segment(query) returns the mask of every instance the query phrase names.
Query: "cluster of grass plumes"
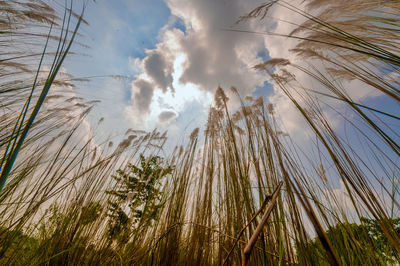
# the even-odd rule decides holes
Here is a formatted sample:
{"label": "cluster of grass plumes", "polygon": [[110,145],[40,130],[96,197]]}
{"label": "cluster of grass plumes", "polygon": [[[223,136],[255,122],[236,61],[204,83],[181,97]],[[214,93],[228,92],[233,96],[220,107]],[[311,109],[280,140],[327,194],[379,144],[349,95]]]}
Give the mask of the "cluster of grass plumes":
{"label": "cluster of grass plumes", "polygon": [[[385,112],[379,107],[368,106],[357,102],[350,97],[352,91],[346,87],[349,81],[358,81],[360,86],[370,90],[381,98],[391,101],[394,105],[398,104],[399,82],[399,49],[400,38],[398,31],[400,26],[398,12],[400,6],[397,1],[352,1],[352,5],[343,1],[306,1],[306,11],[297,8],[285,1],[270,1],[270,5],[266,4],[255,9],[241,19],[248,19],[257,17],[266,18],[273,5],[279,5],[295,15],[299,15],[307,20],[287,35],[279,34],[275,35],[297,39],[299,43],[291,50],[304,60],[301,65],[281,58],[275,58],[254,67],[267,72],[276,87],[288,97],[307,122],[326,151],[337,171],[355,208],[357,220],[365,221],[362,216],[363,210],[376,219],[377,225],[388,240],[387,245],[399,252],[399,232],[392,223],[393,215],[382,203],[383,195],[376,192],[375,187],[380,186],[388,198],[392,200],[392,205],[398,204],[395,198],[397,189],[390,191],[390,184],[394,187],[393,181],[398,172],[397,162],[399,154],[399,136],[394,128],[399,119],[398,114]],[[376,257],[376,252],[365,250],[357,255],[359,260],[355,259],[357,252],[353,245],[362,246],[361,241],[354,239],[345,244],[354,252],[352,260],[339,249],[332,259],[347,264],[358,263],[366,259],[367,263],[387,263],[392,259]],[[333,111],[350,129],[345,134],[356,134],[364,150],[361,154],[346,136],[339,134],[327,117],[327,111]],[[297,80],[295,73],[305,73],[313,82],[315,88],[305,86]],[[347,107],[333,107],[321,100],[321,96],[346,103]],[[326,237],[317,230],[318,223],[312,222],[322,243]],[[374,153],[374,161],[364,162],[359,159],[368,157]],[[328,254],[334,245],[328,243],[324,247]],[[331,194],[325,201],[331,203],[337,201]],[[349,230],[352,237],[350,226],[345,225],[346,229],[338,226],[337,230]],[[323,177],[324,186],[328,186],[327,179]],[[302,201],[302,205],[307,209],[308,203]],[[333,227],[325,220],[331,218],[324,217],[326,225]],[[308,212],[309,217],[314,216],[313,212]],[[349,110],[353,117],[348,119]],[[341,218],[336,222],[348,220]]]}
{"label": "cluster of grass plumes", "polygon": [[[110,140],[98,145],[90,137],[83,141],[79,131],[90,107],[65,90],[46,97],[49,106],[35,94],[35,87],[48,88],[50,78],[43,78],[31,59],[37,63],[45,56],[52,55],[55,63],[49,72],[52,86],[56,84],[54,68],[60,67],[67,50],[17,56],[9,53],[9,60],[0,61],[0,66],[5,70],[0,82],[0,96],[3,104],[0,125],[0,150],[3,154],[2,169],[17,143],[23,128],[28,124],[23,119],[34,111],[27,104],[35,99],[43,107],[32,124],[22,147],[22,158],[10,170],[7,182],[0,194],[0,264],[15,265],[61,264],[66,265],[188,265],[239,265],[244,258],[243,251],[259,224],[266,209],[275,203],[250,253],[249,262],[255,265],[352,265],[357,264],[382,265],[399,263],[398,175],[400,170],[396,163],[399,156],[398,135],[386,120],[376,123],[377,110],[353,101],[340,84],[340,78],[358,79],[397,101],[398,75],[395,34],[385,42],[381,35],[396,32],[395,13],[385,9],[399,10],[395,1],[385,1],[384,11],[392,14],[391,18],[381,15],[383,21],[365,17],[374,15],[371,5],[361,5],[366,13],[345,10],[344,14],[353,18],[353,26],[342,29],[343,20],[333,21],[337,15],[328,15],[322,8],[320,17],[310,15],[282,1],[273,1],[254,10],[247,17],[267,17],[269,8],[279,4],[310,19],[295,32],[304,34],[295,52],[310,60],[317,58],[329,64],[328,69],[304,68],[285,59],[273,59],[256,67],[261,70],[266,70],[274,83],[292,102],[307,123],[311,136],[306,147],[299,145],[283,127],[276,107],[260,98],[240,97],[237,89],[233,87],[230,94],[242,103],[234,113],[227,109],[228,96],[221,87],[217,89],[204,132],[199,129],[194,130],[184,145],[165,155],[166,134],[128,130],[124,139],[116,146]],[[38,23],[37,42],[53,40],[65,48],[71,41],[68,26],[61,26],[60,31],[67,35],[54,36],[39,29],[62,25],[52,8],[41,2],[0,1],[0,5],[12,20],[8,22],[23,45],[26,39],[20,31]],[[291,73],[293,69],[303,71],[321,84],[330,93],[318,91],[348,105],[361,122],[344,115],[339,108],[331,108],[346,121],[366,152],[362,152],[333,125],[326,115],[326,106],[316,98],[310,88],[304,89]],[[355,25],[364,20],[371,21],[374,38],[369,41]],[[52,107],[50,102],[61,98],[67,100],[65,105]],[[64,18],[79,18],[68,7]],[[310,1],[309,8],[321,8],[318,1]],[[70,114],[78,107],[85,109],[79,116]],[[0,35],[1,42],[8,46],[6,35]],[[271,198],[274,191],[278,191],[273,202]]]}
{"label": "cluster of grass plumes", "polygon": [[[67,87],[73,86],[70,77],[56,79],[61,69],[62,64],[70,50],[80,25],[84,21],[82,15],[77,15],[73,10],[72,0],[60,17],[58,11],[42,1],[1,1],[1,25],[2,31],[0,37],[3,52],[0,64],[1,71],[0,94],[2,98],[2,118],[0,124],[1,133],[0,140],[0,151],[2,155],[0,159],[0,189],[2,189],[10,175],[17,160],[18,154],[31,143],[50,133],[54,136],[61,133],[56,131],[71,118],[68,114],[76,108],[77,102],[57,108],[48,103],[51,98],[61,103],[72,96],[67,93],[57,94],[57,90],[53,89],[48,99],[50,88],[58,87],[58,91],[62,91]],[[43,112],[39,112],[42,108],[47,110]]]}
{"label": "cluster of grass plumes", "polygon": [[[140,169],[146,169],[146,161],[139,160],[138,154],[147,154],[148,158],[156,156],[166,137],[156,133],[141,135],[135,143],[128,135],[130,158],[114,155],[125,145],[125,141],[116,147],[112,157],[101,155],[92,156],[89,145],[76,159],[77,164],[69,166],[74,174],[70,181],[62,184],[61,192],[52,206],[46,206],[46,197],[39,203],[46,211],[36,211],[36,217],[27,221],[22,217],[15,216],[15,221],[24,224],[19,227],[5,224],[2,262],[20,264],[51,263],[64,264],[96,264],[100,263],[131,264],[179,265],[187,263],[216,265],[221,263],[238,264],[242,261],[242,251],[260,221],[264,207],[268,206],[268,198],[280,182],[284,184],[269,218],[251,253],[250,262],[257,264],[308,264],[312,262],[320,264],[350,264],[359,260],[373,265],[397,261],[396,252],[376,252],[380,247],[367,227],[351,225],[355,215],[359,215],[358,223],[368,216],[382,232],[378,237],[386,239],[386,245],[395,251],[398,238],[396,222],[387,215],[388,207],[377,198],[382,192],[367,184],[371,174],[351,162],[362,160],[344,148],[348,143],[325,135],[326,142],[342,146],[343,151],[334,150],[333,155],[316,143],[312,148],[327,158],[315,163],[289,142],[290,137],[283,133],[277,125],[273,107],[264,103],[261,98],[255,99],[249,98],[238,111],[232,114],[228,112],[226,105],[227,98],[221,88],[217,90],[215,106],[211,109],[208,124],[202,141],[203,145],[199,147],[199,130],[194,131],[186,148],[178,147],[162,164],[171,169],[160,179],[158,212],[147,212],[141,217],[125,208],[125,216],[120,216],[122,226],[118,233],[110,237],[110,203],[127,195],[125,203],[134,202],[128,188],[125,194],[106,193],[112,191],[123,193],[118,179],[110,179],[116,168],[121,168],[120,177],[130,173],[131,166],[123,168],[128,161]],[[343,206],[328,181],[340,176],[348,189],[351,206]],[[21,208],[9,204],[6,212],[20,212]],[[341,232],[341,236],[324,232],[329,228]],[[60,170],[69,171],[68,167],[60,165]],[[349,214],[345,209],[351,207],[355,210]],[[17,256],[21,250],[25,250],[25,256]],[[333,168],[328,172],[322,170],[329,167]],[[68,173],[59,176],[66,179]],[[318,235],[318,243],[312,239]],[[324,243],[330,247],[329,254]],[[7,221],[9,216],[2,216]],[[135,176],[141,180],[143,176]]]}

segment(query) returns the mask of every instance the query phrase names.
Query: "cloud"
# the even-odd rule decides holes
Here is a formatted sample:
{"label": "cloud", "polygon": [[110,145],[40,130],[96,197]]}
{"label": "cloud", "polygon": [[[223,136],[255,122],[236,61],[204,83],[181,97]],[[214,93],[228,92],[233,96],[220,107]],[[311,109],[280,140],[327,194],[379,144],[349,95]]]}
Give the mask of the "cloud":
{"label": "cloud", "polygon": [[142,79],[138,79],[133,82],[132,83],[132,98],[134,109],[140,114],[147,114],[150,110],[150,104],[152,100],[154,92],[153,89],[154,91],[153,85],[148,81]]}
{"label": "cloud", "polygon": [[261,85],[265,79],[264,75],[253,70],[252,67],[257,60],[257,54],[262,48],[262,39],[256,36],[250,35],[245,36],[239,33],[224,30],[229,29],[234,26],[237,19],[251,9],[258,1],[249,1],[246,6],[242,5],[240,1],[194,1],[171,0],[166,2],[171,9],[171,13],[181,17],[189,29],[189,33],[181,40],[182,51],[186,54],[187,61],[185,63],[184,71],[180,79],[184,83],[192,83],[197,85],[202,89],[213,93],[218,86],[226,87],[235,86],[245,95],[251,93],[257,85]]}
{"label": "cloud", "polygon": [[160,113],[158,117],[158,121],[161,123],[168,123],[170,122],[177,117],[177,114],[175,112],[171,111],[164,111]]}
{"label": "cloud", "polygon": [[[294,65],[299,66],[306,70],[328,78],[330,77],[332,84],[346,92],[354,102],[360,102],[365,99],[378,96],[377,90],[364,82],[356,79],[342,80],[338,76],[328,72],[329,67],[334,68],[336,67],[318,59],[300,57],[292,51],[300,41],[295,38],[283,37],[289,34],[307,19],[298,13],[291,11],[282,5],[275,5],[269,11],[268,15],[264,20],[269,23],[268,30],[271,34],[267,34],[262,37],[265,48],[268,50],[270,58],[282,58],[287,60]],[[280,116],[280,121],[284,125],[288,132],[299,137],[299,134],[308,135],[309,127],[298,111],[279,86],[270,80],[273,86],[274,92],[269,96],[268,101],[274,105],[276,113]],[[295,77],[296,81],[286,86],[300,104],[306,107],[308,106],[303,88],[325,93],[332,95],[333,93],[327,89],[327,87],[319,82],[313,77],[303,71],[291,66],[283,67]],[[340,125],[343,120],[334,111],[344,112],[346,110],[344,102],[321,95],[310,93],[318,102],[321,107],[324,114],[330,123],[333,129]],[[249,21],[251,30],[262,31],[266,29],[259,19],[254,19]],[[307,1],[298,1],[291,2],[292,5],[301,10],[306,10]],[[337,56],[324,50],[324,55]],[[274,36],[273,33],[277,33],[280,36]],[[307,12],[313,12],[311,9]],[[269,19],[272,16],[273,20]]]}
{"label": "cloud", "polygon": [[[133,110],[138,110],[136,117],[141,116],[142,122],[151,118],[160,122],[159,114],[169,109],[161,106],[161,102],[168,103],[164,98],[170,93],[179,99],[182,95],[176,93],[176,84],[184,86],[188,93],[198,90],[212,95],[218,86],[227,89],[234,85],[242,97],[265,90],[264,95],[270,95],[269,100],[275,106],[276,110],[289,133],[305,134],[308,127],[292,103],[278,86],[273,86],[273,94],[264,83],[270,79],[266,73],[252,68],[256,65],[263,63],[268,55],[272,58],[283,58],[307,68],[309,63],[300,58],[290,51],[299,43],[297,39],[273,36],[264,36],[253,34],[234,32],[227,30],[233,28],[254,31],[269,31],[281,34],[288,34],[294,30],[297,25],[305,21],[304,17],[278,5],[270,9],[270,14],[275,20],[266,19],[262,20],[255,19],[235,24],[239,17],[245,15],[263,2],[257,0],[245,1],[236,0],[224,1],[206,0],[202,1],[192,0],[165,0],[171,15],[168,23],[160,30],[155,48],[146,50],[146,55],[142,58],[131,59],[134,69],[140,69],[132,87],[132,102]],[[354,80],[343,83],[350,95],[356,100],[362,99],[373,95],[372,91],[359,81]],[[322,85],[318,83],[305,73],[289,67],[298,80],[304,87],[326,92]],[[230,95],[230,90],[225,90],[230,100],[230,108],[238,106],[237,98]],[[324,99],[328,104],[339,107],[343,104],[332,99]],[[323,69],[322,62],[312,61],[318,69]],[[177,20],[183,21],[184,27],[174,27]],[[157,108],[157,113],[151,117],[151,108]],[[173,109],[177,112],[184,114],[184,110]],[[305,8],[304,3],[298,8]]]}
{"label": "cloud", "polygon": [[156,51],[152,51],[148,53],[148,54],[143,63],[145,71],[155,84],[165,93],[169,87],[173,90],[172,83],[172,72],[173,68],[169,61],[167,62],[162,53]]}
{"label": "cloud", "polygon": [[[259,54],[264,48],[264,39],[254,35],[245,35],[224,30],[232,27],[240,16],[245,14],[261,2],[255,0],[243,2],[239,0],[229,1],[223,1],[167,0],[166,3],[172,14],[167,25],[160,30],[158,38],[159,42],[154,49],[146,50],[146,56],[141,59],[136,58],[131,60],[134,69],[141,68],[141,73],[137,76],[137,80],[147,80],[146,88],[156,91],[160,89],[165,95],[169,90],[173,95],[176,89],[172,84],[179,82],[183,86],[194,85],[196,89],[213,94],[218,86],[226,88],[233,86],[237,87],[241,95],[245,96],[251,94],[258,86],[262,86],[267,79],[265,74],[253,69],[254,65],[263,62]],[[135,80],[132,87],[132,106],[138,105],[134,109],[147,111],[156,99],[149,97],[152,93],[147,90],[139,90]],[[182,21],[185,27],[175,27],[177,20]],[[176,61],[185,58],[179,66],[180,70],[177,70]],[[145,119],[148,112],[143,113]],[[176,97],[181,97],[177,93]],[[146,94],[142,96],[142,92]]]}

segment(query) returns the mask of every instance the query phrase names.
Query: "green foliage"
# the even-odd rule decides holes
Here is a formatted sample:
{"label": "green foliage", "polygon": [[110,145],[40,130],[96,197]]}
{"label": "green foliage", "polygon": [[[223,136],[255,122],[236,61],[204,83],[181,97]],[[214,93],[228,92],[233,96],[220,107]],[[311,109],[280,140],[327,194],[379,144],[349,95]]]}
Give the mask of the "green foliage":
{"label": "green foliage", "polygon": [[[344,265],[361,265],[365,264],[378,265],[385,265],[389,264],[394,265],[396,262],[395,258],[398,256],[396,252],[389,242],[377,220],[361,217],[361,224],[349,223],[339,223],[325,232],[340,261]],[[326,260],[325,255],[325,251],[318,237],[306,244],[307,251],[304,250],[304,245],[297,243],[297,255],[300,263],[307,265],[311,262],[317,265],[329,265]],[[400,236],[400,218],[390,220]],[[374,253],[369,252],[373,247]]]}
{"label": "green foliage", "polygon": [[80,219],[80,222],[83,226],[88,225],[96,221],[97,219],[100,215],[103,209],[103,206],[98,202],[90,202],[89,204],[83,207],[82,207]]}
{"label": "green foliage", "polygon": [[[385,258],[389,262],[393,264],[395,263],[394,258],[399,258],[399,255],[390,243],[384,233],[381,225],[379,225],[378,221],[373,219],[369,219],[364,217],[360,219],[364,225],[372,241],[375,248],[375,253],[376,251],[378,257]],[[400,236],[400,218],[393,218],[385,222],[391,224],[394,228],[398,236]]]}
{"label": "green foliage", "polygon": [[25,234],[20,230],[9,230],[6,228],[0,228],[1,233],[0,238],[1,244],[11,239],[10,246],[0,259],[0,265],[6,265],[6,262],[13,261],[14,264],[21,265],[26,264],[30,257],[35,256],[39,245],[39,241],[37,238],[29,236]]}
{"label": "green foliage", "polygon": [[113,190],[109,190],[105,192],[113,197],[109,201],[108,214],[110,219],[109,228],[109,235],[110,239],[118,238],[122,242],[127,242],[130,234],[131,226],[147,225],[156,219],[162,204],[161,200],[162,196],[160,188],[162,178],[171,173],[173,169],[171,166],[163,166],[163,159],[158,156],[152,156],[145,158],[141,153],[140,158],[140,167],[130,164],[127,170],[117,170],[117,174],[112,177],[117,183]]}
{"label": "green foliage", "polygon": [[42,220],[38,229],[39,233],[39,238],[42,239],[49,239],[56,232],[57,228],[58,227],[62,224],[66,217],[60,212],[59,206],[55,203],[53,203],[50,207],[45,210],[43,217],[44,219]]}

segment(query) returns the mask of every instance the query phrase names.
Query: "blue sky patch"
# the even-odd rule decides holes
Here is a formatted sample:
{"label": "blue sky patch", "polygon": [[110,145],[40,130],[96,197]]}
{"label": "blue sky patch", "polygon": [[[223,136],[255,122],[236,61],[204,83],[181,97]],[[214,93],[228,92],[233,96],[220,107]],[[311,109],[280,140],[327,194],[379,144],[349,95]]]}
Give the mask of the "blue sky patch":
{"label": "blue sky patch", "polygon": [[257,57],[260,57],[263,61],[264,62],[270,59],[269,53],[267,49],[262,49],[262,50],[258,52]]}
{"label": "blue sky patch", "polygon": [[255,97],[263,96],[264,97],[268,97],[272,95],[273,93],[273,87],[269,82],[265,81],[264,84],[264,86],[257,86],[255,91],[251,94]]}

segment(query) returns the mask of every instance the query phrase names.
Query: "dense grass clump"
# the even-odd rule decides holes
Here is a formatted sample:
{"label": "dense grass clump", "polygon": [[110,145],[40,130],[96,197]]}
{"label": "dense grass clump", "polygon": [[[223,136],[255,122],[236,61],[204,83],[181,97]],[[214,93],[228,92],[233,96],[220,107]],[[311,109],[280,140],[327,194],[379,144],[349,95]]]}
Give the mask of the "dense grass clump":
{"label": "dense grass clump", "polygon": [[[273,34],[280,38],[294,38],[299,41],[292,52],[303,58],[307,66],[281,58],[275,58],[254,67],[268,75],[277,92],[288,98],[306,126],[305,145],[295,141],[300,137],[284,128],[284,114],[278,113],[277,107],[261,98],[241,97],[235,86],[228,91],[218,87],[205,130],[195,129],[184,143],[165,155],[166,133],[129,130],[121,143],[114,145],[110,140],[97,145],[90,136],[84,140],[80,134],[85,117],[90,110],[90,103],[84,103],[73,94],[74,79],[61,71],[62,63],[71,50],[83,18],[74,12],[72,4],[60,10],[41,1],[0,1],[0,40],[4,53],[0,62],[0,153],[0,265],[64,264],[68,265],[237,265],[242,263],[256,265],[397,265],[400,261],[400,224],[398,214],[399,135],[395,129],[399,114],[389,113],[382,108],[365,105],[353,99],[345,85],[348,80],[356,80],[397,104],[400,98],[399,1],[374,1],[357,1],[349,8],[346,1],[306,1],[306,10],[299,9],[284,1],[269,1],[240,19],[268,18],[271,9],[279,7],[303,17],[305,21],[289,34]],[[329,117],[333,112],[357,138],[357,145]],[[315,88],[305,87],[296,77],[296,73],[304,74],[315,82]],[[228,110],[229,97],[237,97],[241,105],[235,110]]]}

